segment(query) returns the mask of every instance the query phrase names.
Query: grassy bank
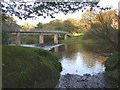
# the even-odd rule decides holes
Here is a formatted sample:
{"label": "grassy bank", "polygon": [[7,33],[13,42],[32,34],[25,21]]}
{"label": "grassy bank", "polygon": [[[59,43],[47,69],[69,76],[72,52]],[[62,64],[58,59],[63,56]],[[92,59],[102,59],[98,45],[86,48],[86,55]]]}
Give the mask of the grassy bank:
{"label": "grassy bank", "polygon": [[70,37],[65,40],[62,40],[59,42],[67,44],[74,43],[78,43],[82,42],[82,36],[72,36],[74,37]]}
{"label": "grassy bank", "polygon": [[118,67],[119,66],[120,56],[120,51],[119,53],[117,52],[113,54],[108,58],[107,59],[105,63],[106,70],[105,75],[106,79],[110,85],[114,86],[112,87],[117,87],[119,82],[119,78],[118,78],[120,75],[119,71],[120,73],[120,71]]}
{"label": "grassy bank", "polygon": [[3,88],[50,88],[55,87],[55,86],[58,81],[61,69],[60,63],[58,62],[58,58],[51,53],[47,51],[41,49],[25,47],[15,46],[4,46],[2,47],[3,51],[2,56],[3,56],[2,61],[2,75],[3,73],[2,82]]}

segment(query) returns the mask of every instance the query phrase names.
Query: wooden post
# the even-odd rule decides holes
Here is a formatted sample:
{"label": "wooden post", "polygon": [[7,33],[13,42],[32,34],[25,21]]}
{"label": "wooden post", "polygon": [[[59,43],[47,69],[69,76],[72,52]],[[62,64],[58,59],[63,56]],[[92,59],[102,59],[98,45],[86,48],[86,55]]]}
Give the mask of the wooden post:
{"label": "wooden post", "polygon": [[54,34],[54,44],[58,44],[58,34]]}
{"label": "wooden post", "polygon": [[20,46],[19,45],[21,44],[20,39],[20,33],[18,33],[20,32],[16,33],[16,45]]}
{"label": "wooden post", "polygon": [[44,44],[44,36],[45,35],[41,34],[39,36],[39,45]]}

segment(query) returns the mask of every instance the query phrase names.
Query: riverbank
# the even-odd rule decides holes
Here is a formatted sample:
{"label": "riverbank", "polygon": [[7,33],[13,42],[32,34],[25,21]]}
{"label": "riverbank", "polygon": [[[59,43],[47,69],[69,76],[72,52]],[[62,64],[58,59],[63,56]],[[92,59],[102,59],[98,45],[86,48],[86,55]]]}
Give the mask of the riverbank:
{"label": "riverbank", "polygon": [[107,85],[107,84],[104,77],[104,73],[99,73],[95,75],[85,74],[83,76],[72,74],[61,75],[60,80],[59,78],[59,82],[56,87],[57,88],[111,88],[111,86]]}
{"label": "riverbank", "polygon": [[106,59],[105,65],[106,69],[105,71],[106,71],[105,75],[106,81],[110,84],[111,82],[112,86],[113,86],[117,88],[119,87],[119,81],[120,71],[119,66],[120,56],[120,52],[115,52],[117,53],[114,53]]}
{"label": "riverbank", "polygon": [[75,36],[68,38],[65,40],[61,40],[60,42],[65,44],[76,43],[81,43],[82,41],[82,35],[78,36]]}
{"label": "riverbank", "polygon": [[111,86],[107,85],[107,84],[104,77],[104,73],[99,73],[95,75],[85,74],[83,76],[72,74],[61,75],[61,76],[57,85],[56,88],[67,88],[65,89],[72,88],[111,88]]}
{"label": "riverbank", "polygon": [[3,46],[2,49],[2,72],[3,76],[2,79],[2,87],[5,88],[54,88],[56,85],[58,81],[60,74],[61,69],[61,65],[58,61],[58,58],[53,54],[52,53],[42,49],[26,47],[16,46]]}

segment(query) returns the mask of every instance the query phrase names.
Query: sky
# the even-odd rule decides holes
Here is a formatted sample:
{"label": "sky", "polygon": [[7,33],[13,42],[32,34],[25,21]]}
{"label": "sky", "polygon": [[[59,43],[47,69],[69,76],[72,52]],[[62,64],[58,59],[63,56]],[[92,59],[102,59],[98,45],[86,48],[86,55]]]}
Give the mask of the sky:
{"label": "sky", "polygon": [[[40,22],[44,23],[48,23],[53,20],[58,19],[64,20],[70,18],[74,18],[76,20],[81,19],[83,13],[81,11],[71,14],[64,15],[63,13],[57,14],[55,14],[55,18],[48,17],[44,18],[42,17],[44,16],[41,16],[35,19],[31,19],[23,20],[25,19],[21,20],[16,17],[15,20],[16,20],[18,25],[23,25],[24,23],[28,23],[35,25],[39,23]],[[33,23],[31,23],[31,22],[32,22]]]}
{"label": "sky", "polygon": [[[23,24],[28,23],[35,26],[37,24],[40,22],[44,23],[48,23],[53,20],[58,19],[64,20],[70,18],[77,19],[75,20],[81,19],[83,12],[80,11],[72,14],[70,14],[64,15],[63,13],[57,14],[55,14],[55,18],[53,19],[50,17],[46,17],[45,19],[41,16],[35,19],[31,19],[23,20],[25,19],[21,20],[16,17],[14,17],[18,25],[25,25]],[[112,9],[118,9],[118,3],[120,0],[100,0],[98,4],[99,6],[106,7],[108,6],[109,8],[109,6],[112,7],[114,8]]]}

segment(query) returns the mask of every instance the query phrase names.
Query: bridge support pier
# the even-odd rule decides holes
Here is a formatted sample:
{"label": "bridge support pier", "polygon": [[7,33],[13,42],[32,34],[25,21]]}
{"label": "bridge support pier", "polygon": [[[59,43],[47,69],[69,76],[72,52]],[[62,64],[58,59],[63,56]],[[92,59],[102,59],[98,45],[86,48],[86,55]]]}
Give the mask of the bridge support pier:
{"label": "bridge support pier", "polygon": [[67,38],[67,34],[65,34],[64,37],[65,41]]}
{"label": "bridge support pier", "polygon": [[54,37],[54,44],[58,44],[58,34],[55,34]]}
{"label": "bridge support pier", "polygon": [[41,34],[39,36],[39,45],[44,44],[44,36],[45,35]]}
{"label": "bridge support pier", "polygon": [[19,46],[21,44],[20,39],[20,33],[16,33],[16,45]]}
{"label": "bridge support pier", "polygon": [[58,53],[58,47],[55,47],[54,49],[55,53]]}

